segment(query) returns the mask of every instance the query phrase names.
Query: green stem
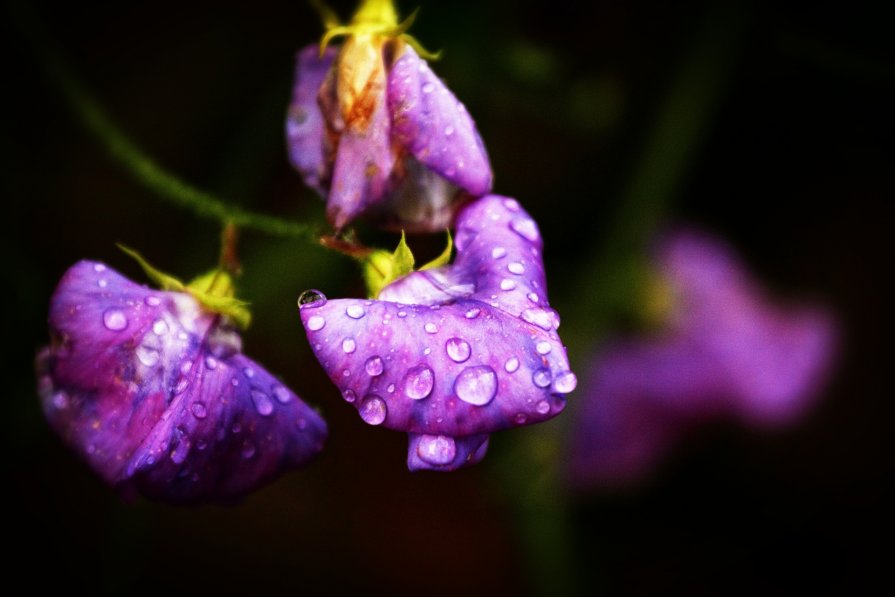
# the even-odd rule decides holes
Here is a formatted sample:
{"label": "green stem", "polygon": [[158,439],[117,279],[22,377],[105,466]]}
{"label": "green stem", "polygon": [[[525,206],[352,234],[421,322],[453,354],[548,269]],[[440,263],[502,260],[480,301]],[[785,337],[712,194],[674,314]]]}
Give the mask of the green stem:
{"label": "green stem", "polygon": [[142,184],[173,205],[190,210],[199,217],[216,221],[223,225],[233,224],[241,228],[252,229],[274,236],[300,238],[317,243],[319,236],[311,226],[269,215],[252,212],[222,200],[214,195],[190,184],[168,172],[147,155],[125,135],[73,74],[59,55],[51,49],[51,43],[34,15],[29,13],[27,8],[13,5],[14,17],[42,65],[63,94],[69,106],[91,134],[108,149],[112,157]]}

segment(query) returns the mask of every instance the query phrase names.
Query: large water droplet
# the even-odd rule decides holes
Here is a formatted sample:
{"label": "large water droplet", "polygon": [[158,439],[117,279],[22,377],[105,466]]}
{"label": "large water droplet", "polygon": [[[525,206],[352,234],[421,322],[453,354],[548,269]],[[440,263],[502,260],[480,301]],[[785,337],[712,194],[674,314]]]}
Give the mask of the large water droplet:
{"label": "large water droplet", "polygon": [[424,365],[420,365],[412,368],[408,371],[403,383],[404,393],[412,399],[417,400],[423,399],[430,395],[434,386],[434,375],[432,370]]}
{"label": "large water droplet", "polygon": [[551,343],[546,341],[541,341],[536,344],[536,352],[541,355],[546,355],[550,353],[552,349]]}
{"label": "large water droplet", "polygon": [[191,406],[191,411],[194,416],[198,419],[204,419],[207,415],[207,410],[205,404],[201,402],[194,402]]}
{"label": "large water droplet", "polygon": [[577,387],[577,377],[572,371],[566,371],[557,375],[553,383],[553,390],[564,395],[571,392]]}
{"label": "large water droplet", "polygon": [[361,319],[366,313],[363,307],[357,304],[353,304],[346,308],[346,313],[350,318],[357,319]]}
{"label": "large water droplet", "polygon": [[251,397],[258,413],[263,416],[267,416],[273,413],[274,407],[273,403],[267,394],[254,388],[251,392]]}
{"label": "large water droplet", "polygon": [[120,331],[125,329],[128,323],[125,315],[122,311],[115,309],[111,309],[104,312],[103,317],[103,322],[106,328],[113,331]]}
{"label": "large water droplet", "polygon": [[503,279],[500,283],[500,288],[505,291],[509,291],[516,288],[516,284],[513,280],[507,279]]}
{"label": "large water droplet", "polygon": [[341,345],[344,353],[349,354],[355,352],[356,348],[356,341],[352,338],[344,338]]}
{"label": "large water droplet", "polygon": [[515,357],[512,357],[506,361],[504,368],[509,373],[513,373],[519,369],[520,364],[519,359]]}
{"label": "large water droplet", "polygon": [[282,404],[288,403],[291,399],[291,394],[285,387],[276,385],[272,389],[272,393],[278,402]]}
{"label": "large water droplet", "polygon": [[382,359],[378,356],[373,356],[368,359],[365,363],[365,370],[368,375],[373,376],[377,376],[381,374],[384,370],[384,364]]}
{"label": "large water droplet", "polygon": [[465,313],[465,317],[468,319],[473,319],[477,317],[480,313],[482,311],[478,308],[472,308]]}
{"label": "large water droplet", "polygon": [[160,361],[160,355],[158,349],[141,344],[135,351],[137,357],[142,364],[148,367],[153,367]]}
{"label": "large water droplet", "polygon": [[551,375],[549,369],[542,368],[537,370],[533,373],[532,380],[535,385],[541,388],[549,386],[551,382]]}
{"label": "large water droplet", "polygon": [[429,322],[424,325],[424,329],[427,333],[432,334],[434,334],[438,332],[438,326],[433,323]]}
{"label": "large water droplet", "polygon": [[159,319],[153,323],[153,328],[152,326],[153,331],[156,335],[161,336],[167,333],[169,329],[165,321]]}
{"label": "large water droplet", "polygon": [[303,291],[299,296],[297,302],[299,308],[309,307],[313,308],[325,305],[327,301],[326,296],[321,292],[314,289]]}
{"label": "large water droplet", "polygon": [[446,342],[446,351],[449,357],[454,361],[459,363],[464,362],[470,358],[471,354],[471,348],[468,342],[460,338],[455,337],[450,339]]}
{"label": "large water droplet", "polygon": [[308,319],[307,324],[308,329],[312,331],[317,331],[321,329],[325,326],[325,320],[322,316],[314,315]]}
{"label": "large water droplet", "polygon": [[539,297],[536,293],[532,292],[527,293],[527,297],[531,302],[535,303],[539,303]]}
{"label": "large water droplet", "polygon": [[486,365],[472,367],[468,367],[458,375],[454,384],[454,391],[460,399],[470,404],[481,406],[490,403],[497,393],[497,376],[493,369]]}
{"label": "large water droplet", "polygon": [[519,275],[524,274],[525,270],[524,264],[520,262],[512,262],[507,265],[507,270],[514,274]]}
{"label": "large water droplet", "polygon": [[540,237],[536,223],[529,218],[523,218],[525,217],[515,219],[510,222],[510,228],[521,237],[531,242],[536,242]]}
{"label": "large water droplet", "polygon": [[456,445],[455,441],[452,437],[441,435],[422,435],[417,445],[417,453],[420,459],[432,465],[441,466],[451,463],[456,456]]}
{"label": "large water droplet", "polygon": [[554,326],[554,317],[551,312],[545,309],[537,308],[533,308],[524,310],[521,315],[523,320],[537,326],[546,331],[552,330]]}
{"label": "large water droplet", "polygon": [[371,425],[379,425],[383,423],[387,416],[387,406],[384,400],[378,396],[374,395],[369,395],[364,399],[359,408],[359,413],[363,421]]}
{"label": "large water droplet", "polygon": [[492,259],[499,259],[505,257],[508,251],[503,247],[499,246],[492,249],[491,253]]}

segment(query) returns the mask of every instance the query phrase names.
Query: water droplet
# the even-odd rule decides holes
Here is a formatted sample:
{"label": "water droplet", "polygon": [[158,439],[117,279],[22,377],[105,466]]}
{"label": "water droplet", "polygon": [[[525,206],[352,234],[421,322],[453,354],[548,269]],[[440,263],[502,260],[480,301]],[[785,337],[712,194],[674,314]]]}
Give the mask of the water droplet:
{"label": "water droplet", "polygon": [[509,373],[513,373],[519,369],[520,363],[517,357],[512,357],[506,361],[504,368]]}
{"label": "water droplet", "polygon": [[478,308],[472,308],[466,312],[465,317],[468,319],[473,319],[477,317],[480,313],[482,311]]}
{"label": "water droplet", "polygon": [[491,253],[492,259],[499,259],[505,257],[508,251],[503,247],[499,246],[492,249]]}
{"label": "water droplet", "polygon": [[516,288],[516,284],[513,280],[507,279],[503,279],[500,284],[500,288],[505,291],[509,291]]}
{"label": "water droplet", "polygon": [[430,347],[426,347],[423,352],[424,355],[428,355],[431,353],[431,349]]}
{"label": "water droplet", "polygon": [[534,384],[538,387],[543,388],[549,386],[551,382],[551,375],[549,369],[542,368],[537,370],[533,373],[532,380]]}
{"label": "water droplet", "polygon": [[241,456],[245,459],[250,459],[256,454],[256,449],[254,445],[248,441],[244,441],[241,451]]}
{"label": "water droplet", "polygon": [[308,329],[312,331],[317,331],[321,329],[325,326],[325,320],[322,316],[314,315],[308,319],[307,324]]}
{"label": "water droplet", "polygon": [[554,318],[551,312],[541,308],[533,308],[523,311],[521,315],[523,320],[537,326],[546,331],[553,330]]}
{"label": "water droplet", "polygon": [[99,281],[98,279],[97,285],[101,288],[106,288],[108,284],[107,280],[105,279],[100,279]]}
{"label": "water droplet", "polygon": [[515,199],[510,198],[504,199],[503,204],[507,209],[514,212],[519,210],[519,203]]}
{"label": "water droplet", "polygon": [[152,328],[153,331],[156,335],[161,336],[167,333],[169,329],[167,323],[161,319],[154,322]]}
{"label": "water droplet", "polygon": [[115,309],[111,309],[104,312],[103,317],[103,322],[106,328],[113,331],[120,331],[125,329],[128,323],[125,315],[122,311]]}
{"label": "water droplet", "polygon": [[258,413],[263,416],[271,415],[274,409],[274,405],[269,396],[265,393],[254,388],[251,392],[251,397]]}
{"label": "water droplet", "polygon": [[366,373],[370,376],[377,376],[383,373],[384,369],[384,364],[382,359],[378,356],[373,356],[368,359],[365,363],[365,369]]}
{"label": "water droplet", "polygon": [[523,413],[518,413],[514,418],[514,422],[518,425],[524,425],[527,421],[527,416]]}
{"label": "water droplet", "polygon": [[417,453],[420,459],[431,465],[440,466],[446,465],[452,462],[456,456],[456,445],[455,440],[451,437],[440,435],[422,435],[417,445]]}
{"label": "water droplet", "polygon": [[353,304],[346,308],[346,313],[350,318],[355,319],[361,319],[366,313],[363,307],[357,304]]}
{"label": "water droplet", "polygon": [[148,367],[153,367],[160,361],[160,355],[158,349],[141,344],[135,351],[137,357],[142,364]]}
{"label": "water droplet", "polygon": [[250,367],[245,367],[243,370],[244,375],[249,379],[253,378],[255,374],[254,370]]}
{"label": "water droplet", "polygon": [[536,350],[538,354],[542,355],[546,355],[550,353],[552,349],[550,342],[545,341],[541,341],[536,344]]}
{"label": "water droplet", "polygon": [[320,307],[326,304],[327,300],[324,294],[317,290],[312,289],[302,292],[299,296],[297,302],[299,309],[306,307]]}
{"label": "water droplet", "polygon": [[191,411],[194,416],[198,419],[204,419],[207,415],[207,410],[204,403],[200,402],[194,402],[191,406]]}
{"label": "water droplet", "polygon": [[161,302],[159,298],[155,296],[148,296],[150,297],[146,297],[144,302],[149,306],[159,306]]}
{"label": "water droplet", "polygon": [[384,400],[378,396],[374,395],[369,395],[364,399],[359,408],[359,413],[363,421],[371,425],[379,425],[383,423],[387,416],[387,406]]}
{"label": "water droplet", "polygon": [[353,403],[356,399],[356,395],[354,391],[350,389],[346,389],[343,393],[343,397],[346,402]]}
{"label": "water droplet", "polygon": [[396,388],[395,384],[389,384],[386,389],[388,393],[394,393],[394,392]]}
{"label": "water droplet", "polygon": [[445,137],[446,136],[451,136],[454,132],[454,127],[450,125],[448,125],[444,130]]}
{"label": "water droplet", "polygon": [[100,263],[96,263],[93,268],[95,272],[100,273],[106,270],[107,269],[105,265]]}
{"label": "water droplet", "polygon": [[510,262],[507,267],[508,271],[514,274],[519,275],[524,274],[525,270],[524,264],[520,262]]}
{"label": "water droplet", "polygon": [[189,385],[189,381],[185,378],[181,378],[177,384],[174,389],[174,394],[179,395],[185,391]]}
{"label": "water droplet", "polygon": [[434,386],[434,375],[432,370],[423,364],[412,368],[408,371],[403,383],[404,393],[412,399],[417,400],[423,399],[430,395]]}
{"label": "water droplet", "polygon": [[211,370],[215,370],[217,368],[218,362],[213,356],[207,356],[205,360],[205,364],[207,369]]}
{"label": "water droplet", "polygon": [[572,371],[566,371],[557,375],[553,383],[553,387],[554,391],[564,394],[572,392],[577,387],[577,377]]}
{"label": "water droplet", "polygon": [[424,329],[427,333],[432,334],[434,334],[438,332],[438,327],[433,323],[429,322],[424,325]]}
{"label": "water droplet", "polygon": [[185,462],[190,450],[190,443],[189,439],[182,436],[176,447],[170,454],[170,458],[172,462],[179,465]]}
{"label": "water droplet", "polygon": [[539,303],[539,297],[536,293],[532,292],[531,292],[527,294],[527,298],[531,301],[535,303]]}
{"label": "water droplet", "polygon": [[352,338],[344,338],[341,345],[344,353],[349,354],[355,352],[356,348],[356,341]]}
{"label": "water droplet", "polygon": [[446,351],[449,357],[454,361],[459,363],[464,362],[470,358],[471,354],[471,348],[468,342],[460,338],[455,337],[450,339],[446,342]]}
{"label": "water droplet", "polygon": [[342,372],[343,377],[350,377],[351,373],[349,369],[344,369]]}
{"label": "water droplet", "polygon": [[422,92],[427,94],[432,92],[433,91],[435,87],[434,83],[430,82],[425,84],[422,87]]}
{"label": "water droplet", "polygon": [[470,404],[481,406],[490,403],[498,391],[497,376],[493,369],[486,365],[472,367],[468,367],[458,375],[454,384],[454,391],[460,399]]}
{"label": "water droplet", "polygon": [[543,415],[549,413],[550,409],[549,403],[545,400],[539,401],[536,406],[536,409],[538,413]]}
{"label": "water droplet", "polygon": [[192,367],[192,362],[190,361],[186,361],[181,365],[180,370],[183,375],[187,375],[190,371]]}
{"label": "water droplet", "polygon": [[407,312],[405,311],[400,311],[397,313],[398,317],[403,318],[407,316]]}
{"label": "water droplet", "polygon": [[540,236],[536,223],[529,218],[518,218],[510,221],[510,228],[520,236],[531,242],[535,242],[539,240]]}
{"label": "water droplet", "polygon": [[277,385],[272,388],[272,393],[278,402],[283,404],[288,403],[291,399],[291,394],[286,388],[282,386]]}

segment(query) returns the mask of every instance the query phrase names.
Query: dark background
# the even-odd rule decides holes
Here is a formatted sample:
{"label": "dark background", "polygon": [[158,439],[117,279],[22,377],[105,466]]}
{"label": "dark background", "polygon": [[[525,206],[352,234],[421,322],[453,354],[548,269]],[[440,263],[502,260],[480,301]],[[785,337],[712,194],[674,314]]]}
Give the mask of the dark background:
{"label": "dark background", "polygon": [[[531,515],[519,477],[540,475],[562,457],[519,460],[513,446],[534,430],[517,430],[494,435],[491,453],[481,465],[451,475],[407,473],[404,435],[368,427],[341,401],[310,353],[294,306],[298,293],[313,286],[334,297],[363,293],[354,264],[301,240],[274,238],[248,231],[242,235],[243,296],[254,304],[255,323],[244,337],[245,350],[323,412],[332,430],[327,449],[309,468],[289,474],[236,505],[176,508],[144,502],[125,504],[59,443],[41,418],[32,370],[35,351],[47,341],[47,302],[62,272],[79,258],[100,259],[140,280],[138,268],[114,247],[116,240],[135,247],[160,268],[188,279],[215,263],[219,227],[160,200],[130,177],[85,130],[36,56],[48,49],[57,52],[133,141],[162,165],[193,184],[254,210],[322,224],[324,208],[287,164],[282,132],[296,49],[319,39],[319,19],[305,2],[155,2],[9,6],[3,36],[4,283],[7,390],[2,409],[6,544],[15,554],[6,577],[27,562],[46,572],[26,582],[99,592],[331,593],[343,590],[432,595],[504,591],[525,595],[552,586],[579,594],[855,594],[889,578],[890,561],[874,544],[890,538],[893,411],[889,361],[891,296],[882,290],[891,276],[895,62],[892,10],[856,3],[559,2],[425,2],[412,32],[428,48],[445,50],[435,68],[474,115],[496,170],[496,192],[517,197],[541,225],[552,303],[563,315],[563,333],[578,377],[585,379],[593,340],[588,315],[608,317],[603,299],[591,294],[600,249],[626,237],[625,225],[669,218],[702,224],[728,239],[779,297],[817,299],[836,311],[844,337],[837,371],[817,407],[794,429],[764,435],[722,422],[690,437],[652,480],[637,488],[561,497],[570,521],[559,567],[532,556]],[[441,249],[429,239],[411,239],[421,254]],[[351,2],[333,5],[347,19]],[[638,207],[626,221],[622,204]],[[415,6],[401,1],[402,16]]]}

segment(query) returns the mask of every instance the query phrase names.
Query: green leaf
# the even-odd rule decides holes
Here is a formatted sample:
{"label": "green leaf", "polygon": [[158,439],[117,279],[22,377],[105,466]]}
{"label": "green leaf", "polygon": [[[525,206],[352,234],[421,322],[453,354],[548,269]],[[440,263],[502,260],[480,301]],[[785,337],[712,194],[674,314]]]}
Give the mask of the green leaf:
{"label": "green leaf", "polygon": [[415,261],[414,257],[406,241],[406,236],[402,230],[401,240],[393,253],[382,250],[375,251],[365,258],[363,262],[363,274],[370,297],[375,298],[384,287],[396,280],[412,272]]}
{"label": "green leaf", "polygon": [[116,243],[116,246],[126,254],[135,260],[141,267],[149,278],[161,289],[167,291],[176,291],[183,292],[186,288],[180,280],[161,271],[149,264],[137,251],[126,246],[120,243]]}

